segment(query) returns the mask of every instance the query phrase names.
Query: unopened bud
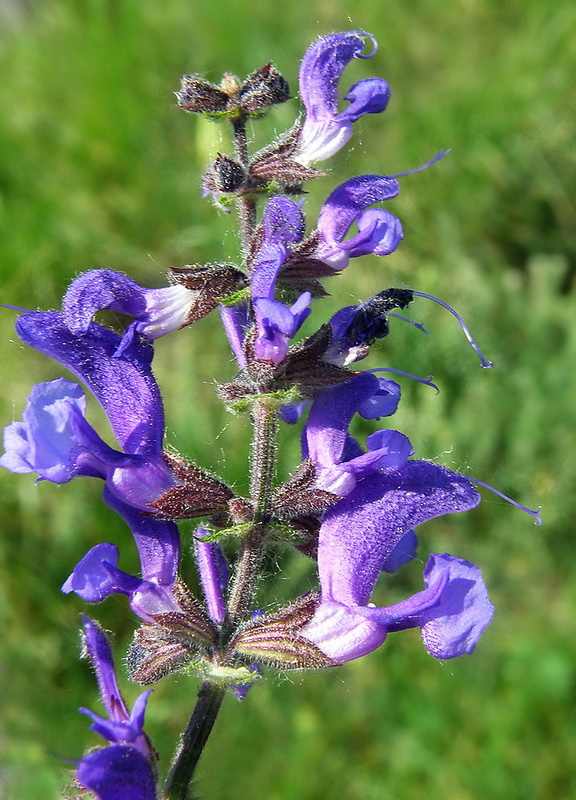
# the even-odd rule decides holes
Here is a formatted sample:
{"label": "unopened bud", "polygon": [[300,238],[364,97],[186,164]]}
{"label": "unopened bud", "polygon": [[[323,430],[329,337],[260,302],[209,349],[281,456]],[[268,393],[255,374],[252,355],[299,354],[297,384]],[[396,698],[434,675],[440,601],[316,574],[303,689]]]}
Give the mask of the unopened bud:
{"label": "unopened bud", "polygon": [[286,102],[290,96],[288,83],[281,74],[272,64],[268,63],[248,76],[241,87],[240,94],[241,105],[245,112],[250,113],[260,112],[270,105]]}
{"label": "unopened bud", "polygon": [[181,90],[175,93],[177,98],[179,107],[187,111],[196,113],[217,114],[222,114],[226,112],[228,101],[228,95],[213,84],[194,75],[185,75],[181,80]]}
{"label": "unopened bud", "polygon": [[245,179],[245,173],[242,167],[239,163],[228,157],[218,153],[216,158],[208,167],[204,175],[202,182],[202,187],[204,194],[211,194],[214,198],[223,193],[233,193],[241,187]]}

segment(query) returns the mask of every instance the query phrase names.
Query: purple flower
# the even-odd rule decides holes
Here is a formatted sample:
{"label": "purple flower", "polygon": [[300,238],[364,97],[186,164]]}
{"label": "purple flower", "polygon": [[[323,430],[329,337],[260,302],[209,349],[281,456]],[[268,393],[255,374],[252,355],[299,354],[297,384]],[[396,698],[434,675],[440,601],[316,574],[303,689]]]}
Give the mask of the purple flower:
{"label": "purple flower", "polygon": [[142,510],[148,510],[148,504],[176,483],[161,455],[155,456],[122,453],[109,447],[84,418],[86,403],[84,395],[79,386],[64,379],[55,381],[34,385],[21,422],[15,422],[6,427],[4,434],[5,453],[0,459],[0,464],[16,473],[36,472],[40,478],[57,483],[65,483],[77,476],[99,477],[105,481],[110,493],[126,503]]}
{"label": "purple flower", "polygon": [[95,800],[156,800],[155,780],[147,760],[135,748],[125,745],[113,745],[91,752],[79,761],[77,771],[77,778],[80,785],[94,793]]}
{"label": "purple flower", "polygon": [[[319,559],[321,582],[331,587],[328,593],[324,593],[315,615],[301,633],[319,647],[327,655],[339,663],[344,663],[372,652],[384,642],[390,632],[416,627],[420,627],[425,645],[429,653],[437,658],[448,659],[472,652],[479,638],[492,619],[493,611],[479,568],[467,561],[445,554],[431,554],[423,574],[427,588],[404,601],[387,607],[378,607],[368,603],[342,602],[329,594],[339,595],[339,586],[331,574],[330,567]],[[350,527],[339,534],[349,534]]]}
{"label": "purple flower", "polygon": [[[350,103],[344,111],[338,113],[338,85],[344,69],[353,58],[369,58],[376,52],[377,46],[374,37],[360,30],[329,35],[320,39],[309,48],[303,58],[300,71],[300,94],[306,110],[306,116],[301,132],[295,159],[305,165],[328,158],[337,152],[351,137],[353,123],[365,113],[379,113],[386,108],[390,95],[389,87],[386,81],[376,78],[361,80],[351,87],[344,98]],[[363,55],[366,37],[372,41],[373,49],[371,53]]]}
{"label": "purple flower", "polygon": [[[319,215],[317,227],[319,241],[313,255],[335,270],[343,270],[348,264],[350,259],[368,254],[387,255],[391,253],[398,247],[403,235],[401,223],[394,215],[383,209],[369,209],[371,205],[394,197],[398,194],[400,187],[398,181],[391,177],[372,175],[363,175],[351,179],[338,186],[329,196],[323,205]],[[348,240],[344,239],[353,223],[357,223],[358,233]]]}
{"label": "purple flower", "polygon": [[316,464],[318,485],[344,497],[326,511],[320,528],[318,546],[318,569],[322,592],[320,604],[313,619],[302,632],[334,660],[344,662],[368,653],[383,643],[389,631],[420,626],[429,651],[437,657],[448,658],[471,651],[492,616],[492,608],[478,569],[472,565],[448,555],[432,557],[424,573],[427,589],[404,602],[388,608],[377,608],[368,603],[381,571],[393,571],[412,558],[415,552],[414,527],[437,516],[473,508],[480,500],[478,493],[463,476],[426,461],[410,461],[411,447],[409,440],[397,431],[379,431],[368,438],[369,451],[365,453],[347,431],[354,414],[373,398],[379,387],[379,380],[370,373],[360,373],[345,384],[325,390],[314,400],[305,430],[304,451]]}
{"label": "purple flower", "polygon": [[250,284],[257,327],[257,335],[255,343],[255,354],[258,359],[267,360],[278,366],[285,358],[288,352],[289,340],[295,335],[310,312],[309,306],[311,298],[310,292],[303,293],[290,308],[274,299],[277,274],[289,255],[288,244],[298,242],[302,237],[304,230],[304,219],[299,207],[285,196],[278,196],[271,199],[266,206],[263,217],[263,239],[254,262]]}
{"label": "purple flower", "polygon": [[37,385],[32,392],[21,422],[16,422],[6,428],[4,437],[5,453],[0,460],[1,465],[15,472],[36,472],[41,478],[61,483],[79,475],[98,477],[106,481],[107,497],[115,497],[124,504],[146,511],[150,503],[174,485],[176,481],[162,456],[164,421],[161,398],[151,370],[151,348],[146,342],[135,341],[126,347],[121,357],[115,356],[120,339],[115,333],[91,322],[86,335],[76,336],[70,332],[61,314],[53,312],[23,314],[15,325],[23,342],[51,356],[82,379],[102,405],[123,451],[117,451],[107,445],[84,418],[85,400],[78,386],[63,379]]}
{"label": "purple flower", "polygon": [[198,526],[194,539],[196,560],[205,599],[210,617],[215,624],[221,624],[226,616],[226,604],[224,596],[228,579],[228,565],[221,549],[215,542],[204,541],[203,537],[210,531],[203,526]]}
{"label": "purple flower", "polygon": [[351,492],[361,476],[373,473],[400,469],[406,462],[412,451],[410,442],[406,436],[394,430],[377,431],[367,438],[368,452],[364,453],[361,447],[348,433],[348,427],[356,411],[369,419],[394,414],[401,393],[395,382],[378,378],[369,372],[359,373],[344,384],[326,389],[317,396],[312,405],[305,428],[303,455],[312,459],[316,467],[318,487],[343,496]]}
{"label": "purple flower", "polygon": [[145,710],[150,691],[146,691],[139,696],[131,712],[129,712],[118,688],[110,646],[101,628],[89,618],[83,617],[85,648],[95,670],[101,699],[108,716],[104,717],[84,708],[79,709],[93,720],[91,729],[110,742],[110,746],[91,753],[80,760],[77,771],[78,782],[84,787],[94,792],[100,800],[155,800],[155,754],[143,729]]}
{"label": "purple flower", "polygon": [[96,603],[115,593],[128,595],[132,609],[141,619],[150,620],[153,615],[180,610],[172,588],[176,579],[180,556],[180,544],[177,526],[173,522],[158,520],[143,516],[133,509],[108,497],[108,502],[125,520],[131,528],[140,556],[142,579],[118,569],[119,554],[116,546],[109,543],[102,543],[95,546],[82,558],[61,588],[64,593],[74,592],[88,602]]}
{"label": "purple flower", "polygon": [[198,292],[193,291],[180,284],[158,289],[146,289],[122,273],[107,269],[89,270],[72,282],[64,298],[63,305],[64,320],[72,332],[78,335],[86,333],[94,315],[98,310],[109,309],[135,317],[137,321],[132,325],[130,338],[136,332],[149,339],[155,339],[187,324],[187,318],[191,308],[197,298]]}

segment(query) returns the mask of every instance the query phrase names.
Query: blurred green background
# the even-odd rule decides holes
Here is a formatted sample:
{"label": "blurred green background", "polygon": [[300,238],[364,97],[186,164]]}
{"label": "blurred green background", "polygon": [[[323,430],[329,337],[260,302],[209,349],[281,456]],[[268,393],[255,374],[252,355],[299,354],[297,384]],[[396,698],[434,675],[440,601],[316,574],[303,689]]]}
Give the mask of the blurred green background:
{"label": "blurred green background", "polygon": [[[449,146],[451,154],[425,172],[403,178],[401,195],[387,206],[404,221],[406,240],[390,259],[359,259],[328,287],[335,297],[317,303],[315,322],[324,321],[334,309],[396,284],[434,293],[459,308],[495,367],[484,372],[451,316],[421,300],[410,311],[433,335],[429,338],[399,321],[368,362],[433,376],[442,393],[404,381],[404,399],[394,423],[411,438],[417,454],[491,483],[528,506],[542,505],[543,527],[488,492],[478,510],[423,526],[419,561],[378,587],[375,600],[386,605],[421,589],[421,568],[429,551],[447,551],[481,564],[497,613],[474,655],[442,664],[427,656],[416,631],[392,637],[377,653],[329,673],[271,675],[240,704],[229,697],[199,771],[198,793],[210,800],[382,800],[483,800],[497,798],[567,800],[576,794],[576,540],[574,534],[576,466],[576,367],[574,99],[576,11],[572,0],[362,0],[352,8],[341,0],[295,0],[287,3],[178,0],[0,0],[0,274],[2,303],[23,307],[57,308],[70,279],[86,268],[109,267],[125,271],[144,285],[160,286],[167,267],[237,258],[233,221],[199,198],[199,179],[208,160],[229,145],[224,129],[176,110],[173,95],[182,73],[199,72],[216,81],[225,69],[243,76],[273,58],[297,94],[298,59],[317,34],[364,27],[381,42],[376,58],[350,65],[342,88],[365,76],[388,78],[394,97],[384,116],[363,118],[350,145],[327,165],[330,174],[310,186],[309,219],[337,182],[360,172],[394,173],[415,167]],[[99,501],[101,486],[87,479],[59,487],[0,471],[0,711],[1,797],[7,800],[50,800],[61,797],[66,762],[98,743],[77,706],[99,707],[91,671],[78,657],[79,599],[59,594],[59,586],[87,549],[103,539],[121,544],[125,569],[135,566],[129,531]],[[227,415],[214,399],[213,380],[232,377],[233,367],[215,317],[157,343],[156,372],[166,397],[169,443],[242,487],[248,430],[244,420]],[[19,345],[13,332],[14,311],[0,313],[1,424],[19,418],[32,383],[61,376],[58,366]],[[157,686],[149,707],[148,729],[166,764],[195,696],[194,680],[175,676]],[[113,632],[119,663],[135,625],[121,597],[89,610]],[[281,593],[288,598],[314,584],[310,563],[280,550],[269,561],[284,568]],[[254,130],[257,147],[290,125],[299,107],[296,99],[276,110]],[[296,431],[284,432],[282,469],[287,474],[297,461]],[[139,689],[124,682],[130,704]],[[97,408],[89,419],[105,430]]]}

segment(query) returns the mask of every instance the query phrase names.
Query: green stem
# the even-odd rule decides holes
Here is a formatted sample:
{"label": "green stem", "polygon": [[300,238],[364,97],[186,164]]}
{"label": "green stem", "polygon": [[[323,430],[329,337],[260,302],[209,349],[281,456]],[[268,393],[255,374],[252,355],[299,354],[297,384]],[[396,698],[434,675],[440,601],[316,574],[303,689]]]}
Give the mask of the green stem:
{"label": "green stem", "polygon": [[209,680],[204,680],[200,687],[196,704],[186,730],[181,739],[180,744],[175,754],[170,771],[165,783],[163,800],[189,800],[189,788],[195,769],[212,730],[222,703],[225,693],[225,688]]}
{"label": "green stem", "polygon": [[237,565],[229,603],[229,619],[233,622],[244,618],[249,614],[257,584],[270,519],[275,469],[276,439],[278,424],[277,411],[264,401],[255,401],[252,414],[253,434],[251,477],[251,499],[254,511],[254,525],[243,541],[243,550]]}

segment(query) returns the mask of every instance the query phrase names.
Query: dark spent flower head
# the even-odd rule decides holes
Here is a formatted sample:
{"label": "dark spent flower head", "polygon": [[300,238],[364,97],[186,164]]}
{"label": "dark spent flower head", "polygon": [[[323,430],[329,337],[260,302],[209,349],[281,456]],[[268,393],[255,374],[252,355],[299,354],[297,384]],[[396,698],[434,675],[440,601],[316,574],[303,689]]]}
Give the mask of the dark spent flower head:
{"label": "dark spent flower head", "polygon": [[331,319],[332,335],[328,349],[324,357],[325,361],[346,366],[367,356],[371,345],[377,340],[385,337],[389,334],[388,313],[396,308],[405,309],[413,299],[413,293],[409,290],[391,288],[382,291],[359,306],[351,306],[340,310]]}

